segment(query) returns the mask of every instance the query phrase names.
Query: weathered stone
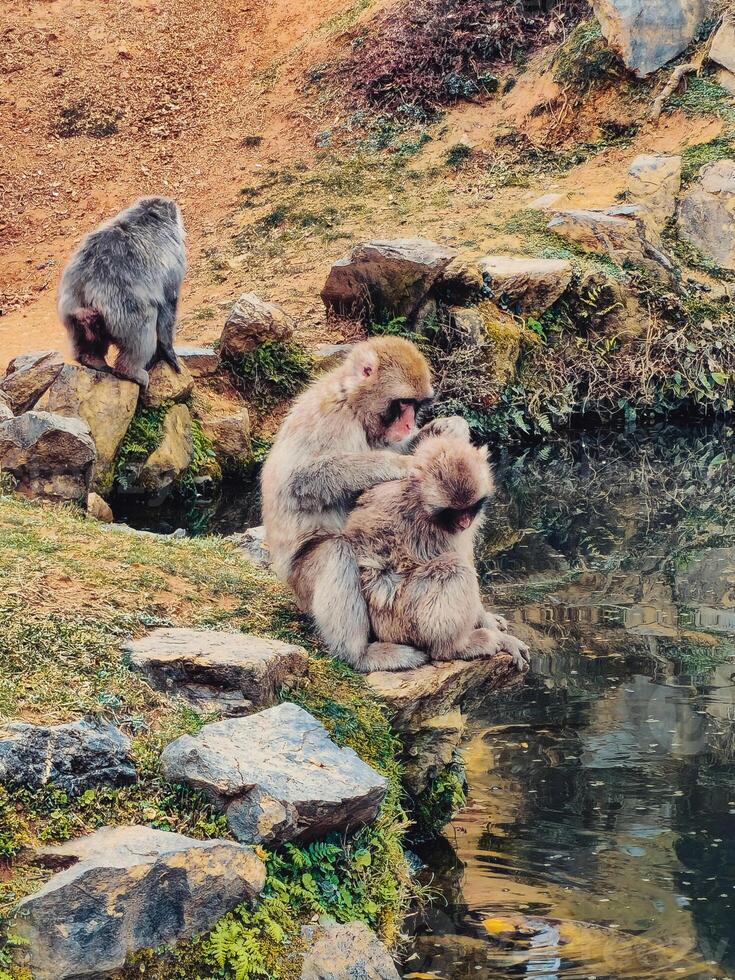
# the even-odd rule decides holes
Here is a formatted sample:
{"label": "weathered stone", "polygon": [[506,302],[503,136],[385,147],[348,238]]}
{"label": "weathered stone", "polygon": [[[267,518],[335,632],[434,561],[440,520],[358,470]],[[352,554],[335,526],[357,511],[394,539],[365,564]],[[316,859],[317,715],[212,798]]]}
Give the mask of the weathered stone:
{"label": "weathered stone", "polygon": [[735,73],[735,14],[727,13],[713,36],[710,46],[708,56],[710,60],[720,65],[732,73]]}
{"label": "weathered stone", "polygon": [[229,536],[236,549],[254,565],[263,569],[271,567],[271,558],[269,549],[265,539],[265,528],[263,525],[250,528],[239,534],[234,534]]}
{"label": "weathered stone", "polygon": [[450,306],[449,312],[454,330],[458,333],[465,344],[472,345],[479,345],[488,341],[487,331],[483,315],[477,307],[464,307]]}
{"label": "weathered stone", "polygon": [[181,370],[177,373],[166,361],[159,361],[149,370],[149,383],[147,388],[141,391],[141,403],[147,407],[157,408],[167,402],[181,402],[185,400],[191,395],[194,385],[194,380],[186,364],[180,364]]}
{"label": "weathered stone", "polygon": [[437,282],[436,291],[444,303],[452,305],[465,305],[480,298],[485,288],[485,284],[481,270],[477,262],[460,257],[452,259]]}
{"label": "weathered stone", "polygon": [[97,456],[92,482],[94,488],[105,493],[112,488],[112,464],[135,412],[138,400],[139,386],[133,382],[120,379],[113,375],[74,364],[64,366],[48,391],[48,411],[64,416],[81,418],[88,426],[95,444]]}
{"label": "weathered stone", "polygon": [[636,298],[626,286],[626,280],[621,281],[599,270],[582,271],[572,292],[568,294],[570,315],[580,333],[594,331],[629,339],[642,336],[648,328],[648,317],[640,307]]}
{"label": "weathered stone", "polygon": [[218,352],[213,348],[204,346],[198,347],[192,346],[190,347],[176,347],[176,353],[180,361],[195,379],[214,375],[218,371],[220,364],[220,358]]}
{"label": "weathered stone", "polygon": [[721,69],[716,76],[718,84],[723,88],[731,95],[735,95],[735,72],[725,69]]}
{"label": "weathered stone", "polygon": [[20,416],[0,423],[0,469],[10,472],[17,480],[17,491],[26,495],[58,500],[86,501],[96,454],[94,443],[87,424],[79,419],[68,418],[44,412],[28,412]]}
{"label": "weathered stone", "polygon": [[658,242],[658,235],[668,218],[674,214],[677,200],[681,187],[681,157],[658,154],[642,154],[633,159],[629,169],[628,186],[628,196],[630,201],[644,208],[643,219],[650,239]]}
{"label": "weathered stone", "polygon": [[482,316],[486,339],[489,343],[486,353],[488,376],[502,387],[514,377],[524,336],[528,334],[514,317],[500,309],[490,301],[482,301],[477,308]]}
{"label": "weathered stone", "polygon": [[556,212],[547,228],[561,237],[576,243],[589,251],[609,255],[615,263],[622,266],[627,263],[644,267],[663,280],[670,281],[673,273],[673,264],[669,257],[646,238],[644,221],[642,216],[643,210],[639,205],[623,205],[612,208],[604,209],[574,209]]}
{"label": "weathered stone", "polygon": [[301,980],[400,980],[400,976],[387,949],[364,922],[354,921],[345,924],[307,925],[302,927],[301,937],[307,948],[302,962]]}
{"label": "weathered stone", "polygon": [[494,657],[465,661],[458,660],[439,663],[430,663],[412,670],[395,672],[381,671],[367,674],[366,679],[373,692],[386,702],[391,712],[394,726],[400,729],[434,716],[446,713],[458,705],[469,693],[478,689],[488,692],[517,683],[521,677],[508,654],[500,654]]}
{"label": "weathered stone", "polygon": [[376,240],[360,244],[332,266],[321,295],[327,310],[342,316],[362,319],[391,316],[406,316],[411,321],[434,284],[456,255],[455,251],[422,238],[409,238],[392,240]]}
{"label": "weathered stone", "polygon": [[35,980],[96,980],[121,970],[128,955],[142,949],[164,946],[209,931],[221,917],[241,902],[254,899],[262,890],[265,882],[265,866],[251,850],[228,840],[203,841],[142,826],[103,828],[90,835],[43,851],[41,856],[54,864],[76,862],[53,876],[38,892],[20,901],[12,931],[28,943],[18,949],[18,960],[29,968]]}
{"label": "weathered stone", "polygon": [[709,0],[593,0],[593,10],[611,47],[619,54],[625,65],[639,77],[646,77],[670,61],[686,48],[694,38],[699,26],[709,12]]}
{"label": "weathered stone", "polygon": [[217,416],[207,416],[201,420],[202,431],[211,439],[217,457],[242,464],[249,462],[251,454],[250,421],[248,410],[244,407],[238,411],[229,415]]}
{"label": "weathered stone", "polygon": [[9,404],[5,398],[0,395],[0,422],[6,421],[13,418],[14,414]]}
{"label": "weathered stone", "polygon": [[245,718],[236,718],[204,726],[197,736],[183,736],[166,747],[160,760],[165,777],[203,789],[225,809],[234,837],[246,843],[281,843],[291,840],[304,841],[362,825],[374,819],[387,790],[387,781],[359,758],[351,748],[337,748],[320,722],[296,704],[285,703]]}
{"label": "weathered stone", "polygon": [[117,728],[101,719],[91,718],[75,722],[51,727],[15,722],[5,724],[0,730],[0,784],[12,787],[26,787],[37,789],[51,783],[69,793],[75,795],[89,788],[103,784],[119,786],[135,781],[136,775],[130,756],[131,743]]}
{"label": "weathered stone", "polygon": [[235,303],[225,323],[220,343],[222,353],[230,356],[237,357],[250,352],[265,341],[286,342],[290,340],[293,334],[293,321],[285,312],[276,305],[264,302],[255,293],[244,293]]}
{"label": "weathered stone", "polygon": [[154,688],[180,698],[200,712],[219,711],[227,715],[240,715],[255,706],[268,706],[273,704],[282,685],[305,672],[309,658],[303,647],[240,633],[180,628],[163,628],[154,630],[143,638],[129,642],[122,648],[130,659],[132,668],[142,674]]}
{"label": "weathered stone", "polygon": [[15,358],[9,363],[5,376],[0,382],[0,395],[7,403],[15,415],[22,414],[35,406],[39,399],[54,381],[62,369],[64,362],[60,353],[56,351],[30,352]]}
{"label": "weathered stone", "polygon": [[706,257],[726,269],[735,269],[735,160],[723,160],[708,165],[702,169],[698,183],[680,199],[678,221],[681,234],[695,245]]}
{"label": "weathered stone", "polygon": [[478,260],[481,270],[489,279],[494,296],[517,313],[542,313],[562,294],[571,280],[572,272],[571,262],[564,260],[542,259],[527,257],[514,257],[491,255]]}
{"label": "weathered stone", "polygon": [[104,523],[112,523],[114,520],[114,515],[112,510],[105,500],[96,493],[93,492],[88,495],[87,502],[87,514],[91,517]]}
{"label": "weathered stone", "polygon": [[403,783],[406,789],[413,798],[419,797],[447,768],[455,763],[466,725],[466,718],[459,709],[454,709],[444,714],[433,716],[401,732],[402,751],[400,757],[403,774]]}
{"label": "weathered stone", "polygon": [[142,465],[138,477],[138,484],[147,491],[154,493],[167,489],[189,466],[193,450],[190,413],[186,405],[174,405],[167,413],[163,423],[161,442]]}
{"label": "weathered stone", "polygon": [[328,371],[342,363],[354,346],[354,344],[348,343],[342,344],[323,344],[316,348],[312,353],[316,369],[320,371]]}

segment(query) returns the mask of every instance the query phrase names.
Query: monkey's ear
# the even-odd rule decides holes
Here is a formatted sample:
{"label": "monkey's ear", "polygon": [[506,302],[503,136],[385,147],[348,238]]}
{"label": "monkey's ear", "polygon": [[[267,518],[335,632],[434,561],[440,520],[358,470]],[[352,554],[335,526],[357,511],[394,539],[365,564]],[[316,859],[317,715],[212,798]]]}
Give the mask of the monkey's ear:
{"label": "monkey's ear", "polygon": [[348,381],[349,387],[353,389],[358,387],[368,379],[374,376],[378,370],[379,360],[376,352],[368,348],[364,348],[355,350],[350,363],[348,375]]}

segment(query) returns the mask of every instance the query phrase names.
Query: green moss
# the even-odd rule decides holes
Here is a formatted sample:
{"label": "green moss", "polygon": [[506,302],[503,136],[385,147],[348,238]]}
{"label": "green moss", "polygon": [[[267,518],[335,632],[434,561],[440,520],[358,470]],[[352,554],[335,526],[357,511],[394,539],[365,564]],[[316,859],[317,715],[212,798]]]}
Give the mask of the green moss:
{"label": "green moss", "polygon": [[226,356],[223,360],[248,398],[259,408],[267,408],[284,399],[293,397],[298,394],[310,378],[313,370],[313,361],[304,348],[297,344],[272,341],[265,341],[252,351],[239,357]]}
{"label": "green moss", "polygon": [[732,158],[735,153],[735,134],[726,134],[707,143],[698,144],[682,149],[682,184],[687,185],[697,178],[702,167],[710,163]]}
{"label": "green moss", "polygon": [[604,37],[599,23],[595,18],[577,25],[565,43],[561,46],[554,59],[554,79],[562,85],[582,93],[593,87],[619,79],[624,75],[625,71],[618,57],[608,45]]}
{"label": "green moss", "polygon": [[446,153],[445,158],[447,166],[453,169],[458,169],[472,157],[472,150],[470,146],[465,143],[457,143],[450,146]]}
{"label": "green moss", "polygon": [[441,830],[466,803],[466,782],[463,764],[458,755],[427,787],[419,796],[411,801],[411,814],[415,822],[417,836],[426,838],[436,836]]}
{"label": "green moss", "polygon": [[735,100],[732,95],[710,76],[693,75],[688,77],[666,101],[666,108],[673,109],[679,109],[691,116],[716,116],[730,123],[735,123]]}

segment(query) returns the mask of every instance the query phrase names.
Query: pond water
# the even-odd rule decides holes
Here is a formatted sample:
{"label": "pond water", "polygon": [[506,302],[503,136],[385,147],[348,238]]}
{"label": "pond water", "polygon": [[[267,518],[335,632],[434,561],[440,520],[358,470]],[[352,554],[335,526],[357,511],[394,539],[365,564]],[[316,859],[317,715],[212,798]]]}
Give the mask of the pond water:
{"label": "pond water", "polygon": [[534,650],[532,677],[510,692],[466,705],[460,750],[468,784],[468,804],[436,840],[416,847],[440,897],[412,926],[415,934],[403,977],[562,980],[574,978],[735,977],[735,461],[731,431],[696,432],[667,429],[630,437],[615,436],[538,450],[498,462],[499,500],[489,519],[482,569],[489,600],[506,614]]}

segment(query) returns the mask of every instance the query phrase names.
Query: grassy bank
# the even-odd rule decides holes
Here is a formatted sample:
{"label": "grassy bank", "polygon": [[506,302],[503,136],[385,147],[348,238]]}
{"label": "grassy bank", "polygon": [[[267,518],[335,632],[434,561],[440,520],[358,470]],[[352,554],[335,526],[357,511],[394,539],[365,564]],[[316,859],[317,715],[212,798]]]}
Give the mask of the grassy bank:
{"label": "grassy bank", "polygon": [[[124,639],[161,625],[233,629],[300,642],[314,654],[307,676],[283,696],[300,703],[322,720],[338,743],[352,746],[360,756],[388,777],[391,787],[377,822],[357,834],[271,854],[264,851],[269,879],[257,912],[241,907],[221,921],[212,934],[171,953],[143,953],[130,966],[129,975],[163,978],[204,978],[288,977],[297,975],[299,924],[325,912],[341,920],[364,919],[389,943],[395,942],[411,888],[401,843],[406,821],[401,802],[398,745],[384,713],[355,674],[315,652],[308,626],[297,614],[286,592],[273,578],[244,561],[227,542],[216,539],[166,540],[108,530],[69,508],[44,506],[0,495],[0,717],[53,725],[91,713],[104,715],[132,736],[139,781],[129,788],[90,790],[74,800],[58,790],[8,792],[0,787],[0,852],[7,866],[0,883],[0,912],[6,917],[18,899],[34,890],[49,873],[31,864],[32,850],[39,845],[66,840],[105,825],[136,823],[204,838],[229,836],[225,819],[197,792],[165,782],[158,771],[161,747],[182,733],[196,731],[206,720],[194,712],[175,708],[126,668],[118,648]],[[0,954],[0,980],[23,976],[11,967],[12,927]]]}

